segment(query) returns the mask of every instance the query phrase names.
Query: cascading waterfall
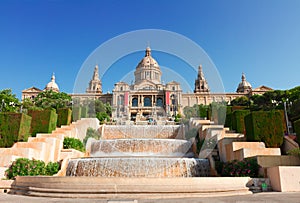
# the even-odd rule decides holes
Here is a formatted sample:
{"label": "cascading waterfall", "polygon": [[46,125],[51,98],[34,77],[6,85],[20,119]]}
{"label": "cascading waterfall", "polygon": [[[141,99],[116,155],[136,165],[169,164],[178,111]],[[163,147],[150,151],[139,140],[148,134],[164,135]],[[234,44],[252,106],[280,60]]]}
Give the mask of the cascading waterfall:
{"label": "cascading waterfall", "polygon": [[170,139],[117,139],[113,140],[105,140],[95,141],[91,144],[91,148],[90,157],[102,157],[123,156],[150,156],[178,157],[193,156],[193,153],[190,151],[192,143],[191,141]]}
{"label": "cascading waterfall", "polygon": [[[167,127],[158,125],[149,127],[147,126],[105,126],[104,133],[101,140],[93,141],[90,148],[90,158],[84,158],[72,159],[69,161],[66,176],[82,176],[105,177],[157,177],[161,178],[166,177],[193,177],[208,176],[210,167],[207,159],[197,159],[191,149],[192,142],[182,139],[178,139],[178,133],[181,132],[178,126],[173,126]],[[113,136],[114,131],[117,135],[119,131],[124,131],[119,135]],[[155,133],[161,133],[157,136]]]}

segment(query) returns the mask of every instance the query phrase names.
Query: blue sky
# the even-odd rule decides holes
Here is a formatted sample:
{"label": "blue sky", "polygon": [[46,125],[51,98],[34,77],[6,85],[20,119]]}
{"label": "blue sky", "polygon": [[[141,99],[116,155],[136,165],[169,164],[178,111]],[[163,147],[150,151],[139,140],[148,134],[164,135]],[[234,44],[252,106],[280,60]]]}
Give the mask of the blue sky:
{"label": "blue sky", "polygon": [[[171,31],[185,36],[195,42],[204,49],[217,67],[227,92],[235,92],[243,71],[246,75],[247,79],[254,87],[265,85],[275,89],[288,89],[299,85],[300,51],[300,0],[242,0],[209,0],[192,0],[188,1],[170,0],[130,0],[126,1],[118,0],[81,1],[77,0],[67,1],[1,0],[0,8],[0,89],[11,88],[16,95],[20,98],[22,90],[33,86],[43,89],[54,71],[60,90],[71,94],[78,71],[88,56],[100,45],[110,39],[124,33],[141,29],[161,29]],[[115,66],[120,65],[120,69],[125,68],[133,69],[145,54],[141,52],[133,54],[121,61],[116,62]],[[182,68],[182,62],[174,63],[171,57],[161,57],[152,53],[160,65],[171,67],[176,71]],[[122,79],[116,74],[107,72],[107,76],[103,80],[103,88],[104,92],[113,90],[113,84]],[[195,76],[190,76],[189,83],[193,86]],[[146,47],[148,42],[144,42]]]}

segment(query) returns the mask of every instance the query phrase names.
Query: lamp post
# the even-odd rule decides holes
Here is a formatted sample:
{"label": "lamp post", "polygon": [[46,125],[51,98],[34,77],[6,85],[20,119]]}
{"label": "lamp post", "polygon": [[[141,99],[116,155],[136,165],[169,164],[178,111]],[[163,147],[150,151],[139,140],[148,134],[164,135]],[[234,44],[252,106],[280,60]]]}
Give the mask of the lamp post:
{"label": "lamp post", "polygon": [[287,131],[287,135],[289,135],[290,134],[288,122],[287,107],[287,103],[285,103],[289,100],[287,99],[288,100],[284,102],[284,112],[286,124]]}
{"label": "lamp post", "polygon": [[171,95],[171,99],[172,113],[172,118],[174,115],[174,94]]}

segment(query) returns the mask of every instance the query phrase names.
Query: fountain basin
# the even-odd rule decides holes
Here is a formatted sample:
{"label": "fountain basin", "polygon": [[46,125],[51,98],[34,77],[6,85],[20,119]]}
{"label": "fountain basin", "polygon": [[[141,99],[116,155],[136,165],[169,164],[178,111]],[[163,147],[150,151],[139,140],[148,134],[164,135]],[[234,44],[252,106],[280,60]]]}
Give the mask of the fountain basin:
{"label": "fountain basin", "polygon": [[171,198],[174,200],[167,202],[179,202],[173,199],[175,198],[194,197],[212,196],[243,195],[251,193],[246,185],[250,178],[248,177],[205,177],[183,178],[115,178],[93,177],[72,177],[32,176],[17,176],[16,179],[12,185],[9,194],[19,194],[29,196],[60,198],[89,198],[102,199],[107,201],[115,199],[117,203],[121,199],[125,200],[145,199],[148,203],[150,199],[156,199]]}
{"label": "fountain basin", "polygon": [[121,157],[128,156],[144,156],[142,157],[148,156],[155,157],[160,156],[167,157],[165,156],[172,157],[194,157],[194,155],[191,151],[191,146],[193,142],[185,140],[167,139],[117,139],[113,140],[100,140],[91,142],[91,146],[90,157],[106,157],[117,156]]}
{"label": "fountain basin", "polygon": [[158,157],[153,158],[149,157],[143,158],[145,157],[97,157],[91,158],[70,159],[67,169],[66,176],[82,176],[105,177],[164,177],[202,177],[209,176],[210,168],[209,163],[207,159],[187,158],[180,158]]}

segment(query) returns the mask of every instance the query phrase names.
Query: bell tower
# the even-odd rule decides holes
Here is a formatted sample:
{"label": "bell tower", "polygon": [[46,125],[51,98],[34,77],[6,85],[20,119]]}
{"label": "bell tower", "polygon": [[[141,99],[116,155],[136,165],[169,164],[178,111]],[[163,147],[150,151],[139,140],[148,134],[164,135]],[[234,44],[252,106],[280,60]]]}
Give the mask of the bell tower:
{"label": "bell tower", "polygon": [[96,65],[94,69],[93,77],[92,78],[89,83],[89,87],[86,89],[86,93],[100,93],[101,95],[102,91],[102,83],[100,79],[99,78],[98,69],[98,65]]}
{"label": "bell tower", "polygon": [[202,69],[202,65],[199,65],[198,70],[198,75],[196,80],[195,81],[195,86],[194,93],[209,92],[210,92],[207,81],[206,80],[203,73]]}

